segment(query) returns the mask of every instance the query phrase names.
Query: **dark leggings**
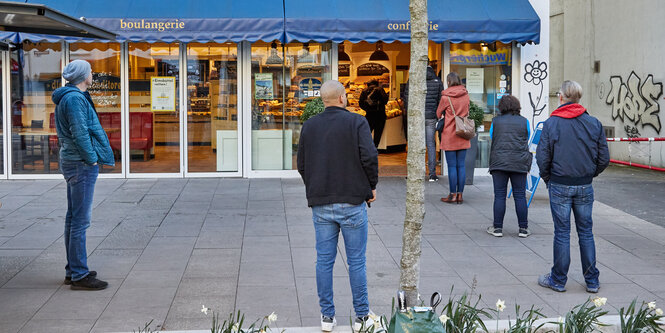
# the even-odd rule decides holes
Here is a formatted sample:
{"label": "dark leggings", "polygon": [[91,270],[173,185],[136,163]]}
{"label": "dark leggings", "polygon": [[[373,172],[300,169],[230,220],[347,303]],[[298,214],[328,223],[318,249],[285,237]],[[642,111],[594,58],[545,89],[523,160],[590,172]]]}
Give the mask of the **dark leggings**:
{"label": "dark leggings", "polygon": [[383,131],[385,126],[386,118],[378,117],[372,117],[367,119],[370,129],[370,131],[374,131],[373,138],[374,143],[376,148],[379,145]]}
{"label": "dark leggings", "polygon": [[495,170],[492,174],[494,189],[494,200],[493,211],[494,215],[493,226],[496,228],[502,228],[506,207],[507,188],[508,180],[510,180],[514,198],[517,217],[518,219],[519,228],[528,228],[528,213],[526,199],[526,173],[520,173]]}

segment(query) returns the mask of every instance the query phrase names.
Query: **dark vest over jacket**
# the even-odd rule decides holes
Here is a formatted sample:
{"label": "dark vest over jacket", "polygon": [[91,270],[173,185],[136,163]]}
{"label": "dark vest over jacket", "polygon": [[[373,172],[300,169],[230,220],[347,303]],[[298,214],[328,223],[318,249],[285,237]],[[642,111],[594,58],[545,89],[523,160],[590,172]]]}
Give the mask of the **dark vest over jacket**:
{"label": "dark vest over jacket", "polygon": [[528,138],[529,140],[527,119],[521,116],[508,114],[493,118],[493,130],[490,157],[490,164],[489,171],[491,172],[496,170],[521,173],[528,173],[531,167],[533,156],[528,150]]}

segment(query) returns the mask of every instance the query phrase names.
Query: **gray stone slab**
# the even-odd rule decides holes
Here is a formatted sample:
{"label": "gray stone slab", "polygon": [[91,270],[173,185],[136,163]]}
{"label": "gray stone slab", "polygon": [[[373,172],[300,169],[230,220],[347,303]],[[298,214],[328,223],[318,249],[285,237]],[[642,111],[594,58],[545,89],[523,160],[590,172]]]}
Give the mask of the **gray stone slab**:
{"label": "gray stone slab", "polygon": [[203,306],[221,314],[220,317],[224,318],[227,314],[234,313],[235,295],[223,296],[192,296],[176,297],[173,302],[169,310],[167,318],[167,324],[170,317],[181,318],[185,318],[208,319],[211,323],[211,313],[206,314],[201,311]]}
{"label": "gray stone slab", "polygon": [[194,298],[199,297],[231,297],[234,304],[238,281],[238,277],[219,277],[197,278],[184,277],[180,283],[176,294],[176,298],[183,297],[190,297]]}
{"label": "gray stone slab", "polygon": [[142,250],[122,249],[96,249],[90,256],[89,254],[88,263],[89,267],[97,271],[100,278],[125,278],[129,273],[141,254]]}
{"label": "gray stone slab", "polygon": [[[239,286],[236,301],[235,309],[245,314],[247,321],[251,322],[275,312],[278,316],[279,323],[284,327],[295,326],[301,326],[300,313],[296,292],[295,285],[276,288],[268,286]],[[266,302],[269,298],[270,302]]]}
{"label": "gray stone slab", "polygon": [[[154,237],[145,249],[133,269],[147,271],[184,271],[186,267],[196,241],[196,237]],[[164,258],[169,258],[169,260],[161,260]]]}
{"label": "gray stone slab", "polygon": [[[69,286],[63,286],[44,304],[34,316],[31,320],[79,320],[83,321],[88,320],[95,320],[100,316],[111,300],[112,296],[117,290],[122,280],[116,279],[112,279],[107,281],[110,287],[102,291],[93,293],[70,290]],[[88,329],[92,328],[92,323]],[[85,306],[80,305],[85,304]]]}
{"label": "gray stone slab", "polygon": [[10,240],[4,243],[0,248],[27,249],[44,249],[48,247],[57,239],[62,235],[64,228],[63,224],[54,222],[47,222],[41,221],[33,224],[15,236]]}
{"label": "gray stone slab", "polygon": [[12,289],[2,288],[0,291],[0,315],[0,327],[12,325],[13,327],[17,323],[23,324],[35,314],[48,300],[55,292],[55,289]]}
{"label": "gray stone slab", "polygon": [[100,249],[144,249],[150,242],[158,227],[139,227],[122,223],[115,228],[110,233],[99,246]]}
{"label": "gray stone slab", "polygon": [[[278,287],[295,286],[295,281],[293,267],[290,261],[278,261],[269,260],[262,262],[257,262],[252,265],[241,265],[238,286],[273,286]],[[261,274],[257,274],[257,270],[261,272]]]}
{"label": "gray stone slab", "polygon": [[158,323],[164,320],[175,295],[176,288],[142,288],[138,289],[121,287],[114,296],[109,304],[99,318],[100,322],[106,319],[123,319],[131,323],[142,324],[147,318],[146,322],[154,318]]}
{"label": "gray stone slab", "polygon": [[59,319],[44,319],[40,320],[36,319],[30,320],[18,333],[88,333],[95,323],[95,319],[79,319],[75,320]]}
{"label": "gray stone slab", "polygon": [[194,249],[188,262],[184,275],[187,278],[193,278],[238,277],[240,266],[240,249]]}
{"label": "gray stone slab", "polygon": [[281,261],[290,261],[291,259],[290,249],[288,236],[246,236],[243,241],[242,256],[241,260],[243,263],[260,262],[264,262],[268,260]]}

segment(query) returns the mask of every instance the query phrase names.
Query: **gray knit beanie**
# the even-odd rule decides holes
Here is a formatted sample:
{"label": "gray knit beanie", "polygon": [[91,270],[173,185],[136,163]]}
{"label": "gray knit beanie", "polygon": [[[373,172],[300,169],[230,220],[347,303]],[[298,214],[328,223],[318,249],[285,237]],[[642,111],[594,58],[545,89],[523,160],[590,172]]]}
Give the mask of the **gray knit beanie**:
{"label": "gray knit beanie", "polygon": [[84,81],[91,73],[91,65],[87,61],[83,60],[75,60],[66,65],[62,74],[63,78],[72,84],[78,84]]}

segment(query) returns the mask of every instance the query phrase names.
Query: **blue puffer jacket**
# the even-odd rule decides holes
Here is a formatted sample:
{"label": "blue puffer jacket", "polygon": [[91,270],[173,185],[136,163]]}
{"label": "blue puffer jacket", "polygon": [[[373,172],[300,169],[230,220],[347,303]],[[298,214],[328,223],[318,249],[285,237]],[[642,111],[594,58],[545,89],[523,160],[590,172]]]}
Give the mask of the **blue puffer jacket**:
{"label": "blue puffer jacket", "polygon": [[113,152],[110,146],[108,138],[98,119],[97,113],[89,93],[83,92],[74,85],[69,84],[56,90],[52,93],[52,100],[56,105],[55,114],[56,128],[60,145],[60,161],[82,161],[90,165],[96,163],[114,166],[115,162]]}
{"label": "blue puffer jacket", "polygon": [[573,103],[569,103],[561,106],[553,112],[550,118],[545,122],[537,148],[536,156],[541,178],[547,183],[552,182],[563,185],[584,185],[591,184],[594,177],[598,176],[609,164],[609,151],[601,122],[588,114],[583,106]]}

